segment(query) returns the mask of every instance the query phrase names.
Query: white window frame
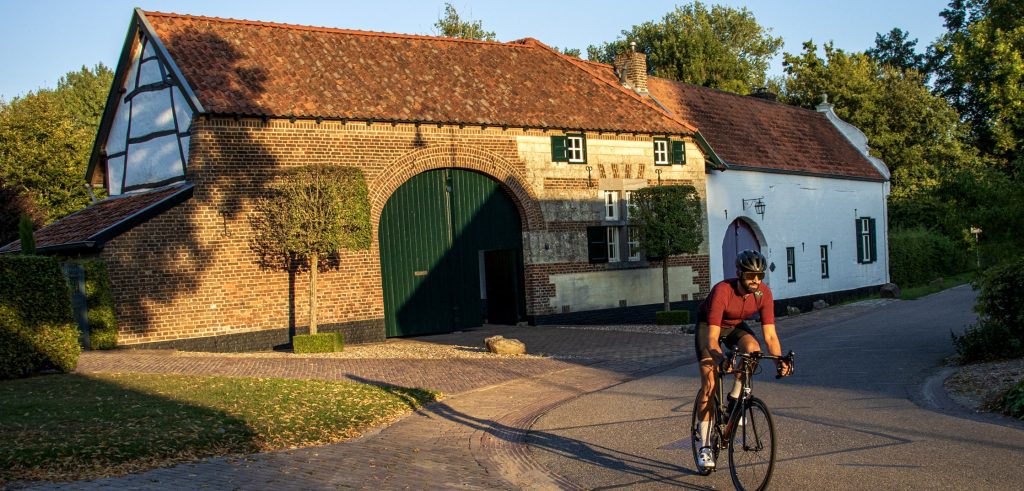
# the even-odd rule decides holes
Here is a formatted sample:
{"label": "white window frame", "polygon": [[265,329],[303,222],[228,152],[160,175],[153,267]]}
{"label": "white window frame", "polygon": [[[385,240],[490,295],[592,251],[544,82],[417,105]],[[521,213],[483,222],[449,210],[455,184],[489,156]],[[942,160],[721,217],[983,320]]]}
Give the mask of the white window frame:
{"label": "white window frame", "polygon": [[625,218],[627,221],[631,218],[630,209],[633,191],[626,190],[628,191],[624,191],[624,198]]}
{"label": "white window frame", "polygon": [[670,165],[670,147],[669,140],[663,139],[656,139],[654,142],[654,157],[655,165]]}
{"label": "white window frame", "polygon": [[583,136],[577,135],[568,135],[566,138],[566,149],[568,157],[568,161],[574,163],[581,163],[585,162],[585,156],[584,147],[585,141]]}
{"label": "white window frame", "polygon": [[619,220],[620,214],[619,193],[618,191],[606,190],[604,193],[605,220]]}
{"label": "white window frame", "polygon": [[619,227],[607,227],[607,237],[608,259],[608,263],[620,262],[619,253]]}
{"label": "white window frame", "polygon": [[821,278],[829,278],[829,254],[827,245],[820,245],[821,265]]}
{"label": "white window frame", "polygon": [[629,254],[628,259],[630,261],[641,261],[640,238],[639,227],[627,227],[628,249]]}
{"label": "white window frame", "polygon": [[861,260],[862,263],[870,263],[875,259],[871,257],[871,248],[870,219],[868,218],[860,218],[861,228],[861,251],[862,255]]}
{"label": "white window frame", "polygon": [[787,259],[787,282],[796,282],[796,258],[795,247],[786,247]]}

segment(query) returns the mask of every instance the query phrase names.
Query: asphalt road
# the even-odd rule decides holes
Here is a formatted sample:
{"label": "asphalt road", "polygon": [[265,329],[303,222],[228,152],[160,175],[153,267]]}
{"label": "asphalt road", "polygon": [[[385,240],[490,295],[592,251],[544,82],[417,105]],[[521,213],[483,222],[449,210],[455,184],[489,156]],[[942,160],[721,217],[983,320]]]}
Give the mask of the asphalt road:
{"label": "asphalt road", "polygon": [[[787,334],[785,318],[779,320],[783,349],[797,351],[797,375],[779,381],[765,374],[755,382],[754,393],[767,402],[774,416],[779,446],[772,489],[846,490],[851,489],[1019,489],[1024,481],[1024,424],[976,416],[941,402],[941,394],[929,394],[926,387],[940,387],[943,360],[954,353],[949,332],[960,332],[973,321],[974,292],[965,286],[913,301],[899,301],[866,310],[863,316],[828,321]],[[533,458],[546,468],[584,489],[733,489],[724,457],[719,471],[706,477],[695,474],[688,437],[692,399],[699,385],[693,364],[580,397],[548,412],[534,423],[529,442]]]}

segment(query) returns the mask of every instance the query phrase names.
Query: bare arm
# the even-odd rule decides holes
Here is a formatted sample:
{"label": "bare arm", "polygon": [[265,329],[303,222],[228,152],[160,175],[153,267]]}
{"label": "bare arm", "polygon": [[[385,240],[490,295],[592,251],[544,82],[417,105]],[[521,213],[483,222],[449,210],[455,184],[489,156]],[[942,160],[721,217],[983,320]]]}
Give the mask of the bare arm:
{"label": "bare arm", "polygon": [[[762,331],[764,336],[768,351],[771,355],[782,356],[782,351],[775,324],[764,324],[762,327]],[[783,362],[780,371],[780,375],[787,376],[793,371],[788,362]]]}
{"label": "bare arm", "polygon": [[716,366],[720,365],[724,358],[720,345],[718,340],[721,334],[721,327],[718,325],[708,325],[708,332],[707,345],[704,347],[714,360]]}

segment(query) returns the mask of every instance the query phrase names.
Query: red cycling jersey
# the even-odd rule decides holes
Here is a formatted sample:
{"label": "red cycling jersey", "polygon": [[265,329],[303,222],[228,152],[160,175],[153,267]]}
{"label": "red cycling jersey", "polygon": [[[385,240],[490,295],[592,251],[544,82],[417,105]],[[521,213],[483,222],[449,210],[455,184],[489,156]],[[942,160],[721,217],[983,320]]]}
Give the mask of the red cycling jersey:
{"label": "red cycling jersey", "polygon": [[752,294],[748,293],[738,293],[742,287],[736,278],[719,282],[712,289],[709,295],[700,305],[698,312],[698,320],[713,325],[717,325],[723,328],[733,328],[759,311],[762,324],[774,324],[775,320],[772,291],[765,284],[761,283],[758,291]]}

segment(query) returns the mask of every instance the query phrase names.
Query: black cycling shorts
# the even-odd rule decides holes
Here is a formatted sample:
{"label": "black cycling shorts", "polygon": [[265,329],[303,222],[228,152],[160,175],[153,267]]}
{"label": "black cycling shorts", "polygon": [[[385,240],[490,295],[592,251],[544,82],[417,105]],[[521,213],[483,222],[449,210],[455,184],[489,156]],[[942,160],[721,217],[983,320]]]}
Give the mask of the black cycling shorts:
{"label": "black cycling shorts", "polygon": [[[742,322],[733,328],[721,328],[719,339],[720,343],[724,343],[727,349],[731,349],[737,345],[741,337],[745,334],[749,334],[756,339],[756,335],[750,326],[746,322]],[[702,350],[707,346],[706,340],[708,332],[709,326],[706,322],[698,322],[694,337],[695,341],[695,352],[698,360],[701,359]]]}

